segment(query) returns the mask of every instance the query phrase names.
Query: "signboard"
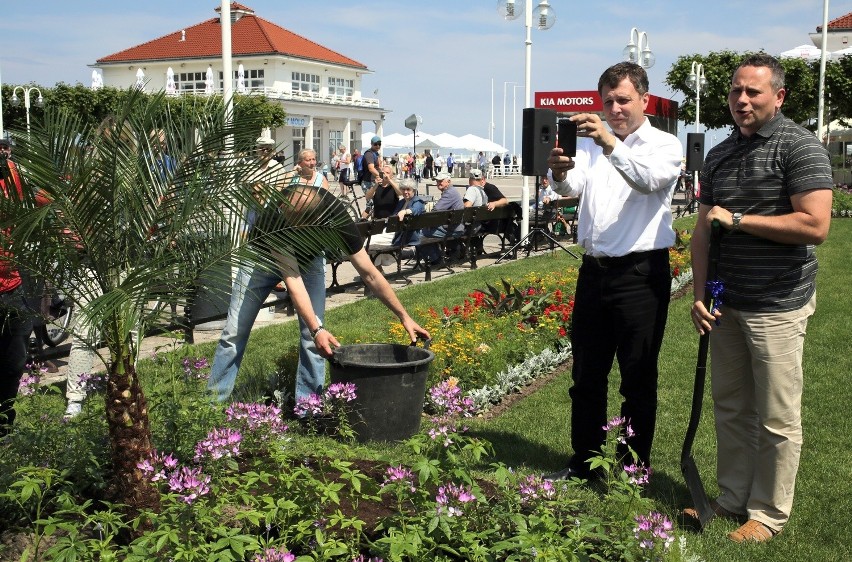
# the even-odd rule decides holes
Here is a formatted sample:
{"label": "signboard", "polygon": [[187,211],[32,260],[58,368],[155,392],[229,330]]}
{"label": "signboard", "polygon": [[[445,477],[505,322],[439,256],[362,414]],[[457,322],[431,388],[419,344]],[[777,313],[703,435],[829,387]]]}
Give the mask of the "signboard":
{"label": "signboard", "polygon": [[301,128],[307,127],[308,123],[308,118],[305,116],[287,116],[285,119],[285,126]]}
{"label": "signboard", "polygon": [[[534,107],[553,110],[559,113],[603,113],[602,99],[596,90],[589,91],[574,91],[534,92]],[[676,101],[649,94],[649,102],[645,113],[650,119],[654,126],[673,134],[677,132],[678,105]]]}

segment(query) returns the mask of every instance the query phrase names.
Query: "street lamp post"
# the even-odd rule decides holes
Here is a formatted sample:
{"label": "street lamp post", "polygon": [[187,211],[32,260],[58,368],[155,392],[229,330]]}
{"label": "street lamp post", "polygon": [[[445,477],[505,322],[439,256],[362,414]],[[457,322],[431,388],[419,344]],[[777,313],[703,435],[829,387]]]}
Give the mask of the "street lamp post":
{"label": "street lamp post", "polygon": [[623,50],[624,60],[638,64],[646,69],[651,68],[655,62],[655,56],[650,48],[647,33],[643,31],[639,32],[635,27],[631,29],[629,42]]}
{"label": "street lamp post", "polygon": [[[706,86],[707,82],[704,73],[703,64],[693,61],[691,67],[690,73],[687,79],[687,85],[695,90],[695,102],[696,106],[695,125],[695,130],[697,134],[700,129],[700,102],[701,90]],[[698,186],[698,170],[694,170],[693,175],[693,189]]]}
{"label": "street lamp post", "polygon": [[707,82],[704,73],[703,64],[693,61],[691,67],[691,71],[687,79],[687,86],[695,90],[695,95],[696,111],[695,120],[696,132],[700,132],[700,102],[701,90],[706,86]]}
{"label": "street lamp post", "polygon": [[27,136],[30,137],[30,108],[31,106],[30,95],[33,91],[38,92],[38,97],[34,104],[40,108],[44,106],[44,101],[41,91],[36,87],[28,87],[18,86],[13,89],[13,94],[11,100],[11,104],[17,108],[20,104],[20,100],[17,96],[17,91],[22,90],[24,97],[24,104],[26,112],[26,118]]}
{"label": "street lamp post", "polygon": [[[548,0],[539,0],[538,6],[533,10],[532,6],[533,0],[497,0],[497,13],[506,20],[515,20],[521,15],[520,5],[523,4],[523,12],[525,20],[526,37],[525,42],[525,79],[524,83],[525,93],[525,108],[531,107],[531,49],[532,45],[531,32],[534,22],[536,28],[543,31],[549,29],[555,24],[556,16],[553,9],[549,4]],[[522,212],[521,235],[522,239],[529,233],[529,207],[526,203],[529,199],[529,185],[527,176],[523,176],[522,191]]]}

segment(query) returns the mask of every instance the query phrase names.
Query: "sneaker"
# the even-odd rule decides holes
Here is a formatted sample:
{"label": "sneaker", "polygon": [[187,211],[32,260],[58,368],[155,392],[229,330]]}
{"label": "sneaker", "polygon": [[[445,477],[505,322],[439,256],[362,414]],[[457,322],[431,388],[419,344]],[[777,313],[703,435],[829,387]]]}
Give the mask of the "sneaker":
{"label": "sneaker", "polygon": [[80,402],[73,401],[68,403],[64,416],[63,416],[66,421],[72,419],[80,414],[82,410],[82,406]]}

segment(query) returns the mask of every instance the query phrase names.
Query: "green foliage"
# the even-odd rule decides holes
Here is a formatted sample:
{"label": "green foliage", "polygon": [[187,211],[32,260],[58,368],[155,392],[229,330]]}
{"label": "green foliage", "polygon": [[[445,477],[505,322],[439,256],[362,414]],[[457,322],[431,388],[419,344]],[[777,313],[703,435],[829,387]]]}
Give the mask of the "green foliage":
{"label": "green foliage", "polygon": [[[121,89],[109,87],[94,90],[79,83],[73,86],[61,82],[52,87],[35,86],[41,91],[44,101],[44,107],[38,107],[32,102],[30,110],[30,118],[33,123],[40,121],[49,109],[60,109],[79,116],[84,126],[95,127],[109,116],[118,113],[127,102],[129,96],[135,95],[135,89]],[[234,118],[240,122],[258,124],[257,132],[262,127],[276,128],[284,124],[286,113],[281,105],[262,96],[235,95],[235,109]],[[221,96],[181,95],[167,98],[170,108],[178,121],[197,122],[209,108],[211,100],[215,103],[221,103]],[[26,113],[23,101],[16,107],[11,104],[11,98],[15,85],[3,84],[2,91],[3,121],[5,128],[12,130],[25,130]],[[152,96],[160,95],[155,92]]]}
{"label": "green foliage", "polygon": [[[674,91],[683,94],[684,100],[679,109],[679,117],[687,123],[695,123],[695,90],[689,87],[687,79],[693,62],[702,63],[707,84],[701,91],[700,112],[701,123],[709,129],[725,128],[733,124],[728,105],[728,94],[733,74],[742,59],[749,54],[725,50],[704,54],[681,55],[666,74],[666,84]],[[780,61],[785,70],[787,92],[782,110],[787,117],[803,124],[816,117],[818,101],[819,63],[805,61],[798,58],[781,58]],[[852,68],[852,57],[847,56],[838,61],[828,61],[826,69],[826,94],[832,101],[832,118],[852,117],[852,104],[845,93],[849,91]]]}

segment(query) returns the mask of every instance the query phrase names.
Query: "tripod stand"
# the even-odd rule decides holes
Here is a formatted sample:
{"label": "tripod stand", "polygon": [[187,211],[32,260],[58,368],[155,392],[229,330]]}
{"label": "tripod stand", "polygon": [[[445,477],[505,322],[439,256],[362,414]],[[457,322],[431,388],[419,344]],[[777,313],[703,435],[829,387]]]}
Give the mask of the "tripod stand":
{"label": "tripod stand", "polygon": [[499,263],[509,255],[515,253],[518,248],[526,244],[527,248],[527,258],[536,244],[535,236],[538,235],[542,236],[549,240],[551,244],[557,246],[574,258],[579,259],[577,255],[561,244],[559,241],[555,240],[547,230],[539,226],[539,202],[540,176],[536,175],[535,186],[535,211],[534,226],[529,231],[527,235],[517,242],[502,256],[494,262]]}

